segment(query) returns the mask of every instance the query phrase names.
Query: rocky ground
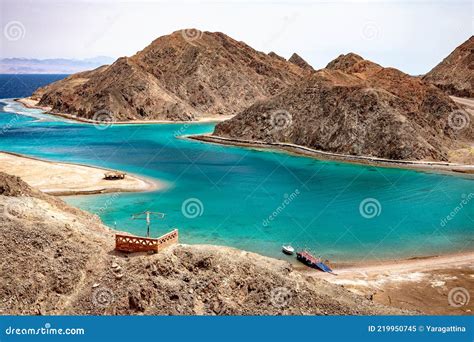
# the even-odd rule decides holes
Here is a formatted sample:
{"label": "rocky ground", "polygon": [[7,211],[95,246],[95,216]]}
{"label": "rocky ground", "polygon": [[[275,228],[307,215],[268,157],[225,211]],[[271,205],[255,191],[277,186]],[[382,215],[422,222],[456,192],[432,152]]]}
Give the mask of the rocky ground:
{"label": "rocky ground", "polygon": [[213,315],[246,314],[251,315],[272,314],[362,314],[366,315],[385,314],[401,314],[410,312],[377,304],[366,298],[352,293],[341,286],[308,276],[294,270],[288,263],[225,247],[176,245],[154,255],[138,254],[124,254],[113,251],[114,232],[103,225],[96,217],[67,205],[60,200],[33,189],[19,178],[0,173],[0,301],[0,314],[194,314]]}

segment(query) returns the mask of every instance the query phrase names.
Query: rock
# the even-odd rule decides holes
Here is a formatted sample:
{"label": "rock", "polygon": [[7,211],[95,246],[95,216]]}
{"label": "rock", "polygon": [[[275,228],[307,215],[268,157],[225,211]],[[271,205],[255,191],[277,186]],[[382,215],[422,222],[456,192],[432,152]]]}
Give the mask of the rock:
{"label": "rock", "polygon": [[312,71],[314,70],[312,66],[309,64],[301,57],[298,54],[294,53],[293,54],[288,61],[304,69]]}
{"label": "rock", "polygon": [[444,93],[436,87],[393,68],[384,68],[353,53],[340,56],[328,64],[326,68],[315,72],[294,86],[271,98],[254,104],[234,117],[216,125],[214,135],[231,138],[275,143],[280,142],[291,143],[325,151],[351,155],[370,156],[398,160],[424,160],[447,161],[451,149],[474,141],[474,125],[468,125],[463,129],[458,129],[452,122],[453,115],[468,115]]}
{"label": "rock", "polygon": [[[52,107],[53,112],[70,113],[82,118],[105,120],[143,120],[160,119],[180,121],[188,121],[204,116],[233,115],[247,107],[258,99],[269,98],[300,79],[307,71],[283,59],[278,59],[253,49],[244,43],[235,40],[219,32],[201,32],[197,30],[181,30],[166,36],[160,37],[132,57],[122,57],[109,66],[104,66],[91,71],[78,73],[37,90],[32,97],[40,100],[40,105]],[[196,32],[195,38],[189,38],[188,32]]]}
{"label": "rock", "polygon": [[431,83],[451,95],[462,97],[474,97],[474,36],[471,36],[468,40],[459,46],[448,56],[423,77],[424,81]]}

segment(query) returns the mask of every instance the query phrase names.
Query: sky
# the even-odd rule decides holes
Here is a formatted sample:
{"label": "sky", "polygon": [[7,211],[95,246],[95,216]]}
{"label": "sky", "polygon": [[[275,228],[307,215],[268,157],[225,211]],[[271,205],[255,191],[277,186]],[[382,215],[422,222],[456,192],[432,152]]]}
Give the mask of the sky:
{"label": "sky", "polygon": [[342,53],[354,52],[381,65],[395,67],[413,75],[426,73],[459,45],[473,35],[473,1],[422,1],[312,1],[308,0],[264,1],[209,1],[176,0],[172,1],[64,0],[1,0],[0,12],[1,36],[0,57],[49,58],[73,58],[80,59],[101,56],[119,57],[132,55],[146,46],[157,37],[185,28],[195,28],[205,31],[220,31],[263,52],[273,51],[287,59],[295,51],[316,68],[321,68]]}

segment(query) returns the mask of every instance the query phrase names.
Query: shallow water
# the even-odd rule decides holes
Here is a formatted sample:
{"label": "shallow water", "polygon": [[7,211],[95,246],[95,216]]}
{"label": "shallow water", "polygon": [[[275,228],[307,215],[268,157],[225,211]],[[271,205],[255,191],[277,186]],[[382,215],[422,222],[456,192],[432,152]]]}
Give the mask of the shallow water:
{"label": "shallow water", "polygon": [[[181,241],[185,243],[205,243],[226,245],[281,258],[280,248],[283,243],[290,243],[296,247],[307,247],[329,259],[340,261],[345,260],[407,257],[473,249],[474,208],[469,193],[474,192],[472,179],[397,169],[379,168],[324,161],[277,152],[215,145],[178,138],[183,135],[211,132],[214,124],[117,125],[102,130],[90,125],[62,121],[10,102],[0,115],[0,149],[59,161],[76,162],[105,167],[115,168],[166,181],[167,189],[146,193],[132,193],[69,197],[63,198],[69,203],[99,215],[107,225],[136,234],[145,234],[145,221],[130,220],[132,214],[146,210],[165,212],[166,219],[152,221],[152,236],[159,236],[173,227],[179,227]],[[464,206],[445,225],[440,222],[460,205]],[[13,112],[20,112],[31,116],[17,115]]]}

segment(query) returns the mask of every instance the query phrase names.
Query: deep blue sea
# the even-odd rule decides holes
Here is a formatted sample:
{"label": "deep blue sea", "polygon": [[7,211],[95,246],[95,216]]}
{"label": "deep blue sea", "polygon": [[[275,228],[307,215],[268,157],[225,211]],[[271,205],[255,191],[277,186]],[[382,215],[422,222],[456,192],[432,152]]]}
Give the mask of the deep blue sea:
{"label": "deep blue sea", "polygon": [[[0,149],[58,161],[76,162],[119,169],[167,182],[167,189],[153,192],[66,197],[67,202],[99,215],[108,226],[142,235],[146,232],[144,222],[130,219],[133,213],[149,210],[167,213],[166,219],[152,223],[152,236],[161,235],[173,227],[179,227],[181,243],[206,243],[232,246],[270,256],[284,258],[280,252],[282,244],[290,243],[297,248],[307,247],[317,254],[336,261],[409,257],[470,250],[474,249],[474,204],[469,194],[474,192],[473,179],[399,169],[379,168],[324,161],[277,152],[216,145],[182,139],[182,135],[212,132],[214,124],[117,125],[101,130],[93,125],[68,122],[43,114],[38,110],[27,109],[11,101],[4,101],[7,105],[0,112]],[[29,95],[37,86],[65,76],[0,76],[0,99]],[[449,214],[450,220],[442,223]]]}

